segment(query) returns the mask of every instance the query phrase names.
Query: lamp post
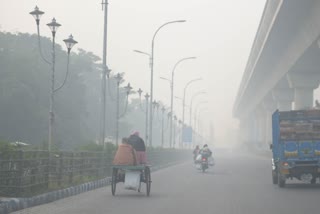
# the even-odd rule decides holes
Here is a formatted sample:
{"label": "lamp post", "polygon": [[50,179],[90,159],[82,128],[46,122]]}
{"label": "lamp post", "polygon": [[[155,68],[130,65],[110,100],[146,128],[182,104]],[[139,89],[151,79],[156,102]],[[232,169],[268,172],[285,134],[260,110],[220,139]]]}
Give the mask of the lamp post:
{"label": "lamp post", "polygon": [[[178,120],[178,137],[179,135],[178,141],[179,143],[183,141],[181,141],[182,137],[182,120]],[[180,143],[179,148],[182,148],[182,144],[181,145]]]}
{"label": "lamp post", "polygon": [[[176,132],[176,126],[177,116],[176,115],[172,118],[174,119],[173,134],[173,148],[175,148],[175,144],[176,140],[175,141],[176,135],[175,136]],[[172,119],[171,120],[172,122]]]}
{"label": "lamp post", "polygon": [[[174,89],[174,74],[175,70],[180,63],[184,61],[192,59],[196,59],[196,57],[185,57],[187,58],[183,58],[176,62],[176,64],[175,64],[171,73],[171,100],[170,111],[173,112],[173,105]],[[169,139],[170,137],[169,141],[171,146],[172,142],[172,119],[170,122],[170,132]]]}
{"label": "lamp post", "polygon": [[194,133],[193,138],[194,145],[196,144],[197,134],[198,134],[197,129],[197,118],[199,106],[200,108],[202,104],[206,104],[209,102],[205,101],[202,101],[197,103],[195,108],[193,121],[193,125],[192,125]]}
{"label": "lamp post", "polygon": [[194,127],[195,125],[195,130],[197,130],[199,131],[196,131],[199,135],[202,141],[203,135],[204,134],[200,134],[200,129],[199,129],[200,125],[200,117],[201,113],[208,112],[208,109],[201,109],[201,107],[197,113],[196,111],[195,119],[195,123]]}
{"label": "lamp post", "polygon": [[53,110],[54,100],[54,93],[61,89],[65,84],[68,76],[69,70],[69,62],[70,52],[72,48],[76,43],[77,45],[77,41],[74,40],[72,35],[70,35],[68,39],[63,40],[65,43],[67,47],[67,52],[68,56],[67,63],[67,71],[63,82],[59,87],[55,88],[55,38],[57,30],[61,25],[57,23],[55,18],[53,18],[51,22],[46,25],[50,28],[50,29],[52,33],[52,58],[51,62],[44,57],[42,53],[40,34],[40,28],[39,26],[40,22],[40,18],[44,13],[42,10],[41,12],[37,6],[36,6],[34,10],[35,11],[30,12],[30,13],[35,19],[37,27],[38,38],[38,42],[41,58],[47,63],[51,65],[52,72],[51,73],[51,85],[50,96],[49,117],[49,122],[48,147],[48,151],[51,151],[52,143],[53,128],[54,122],[54,114]]}
{"label": "lamp post", "polygon": [[146,142],[149,142],[149,146],[151,145],[150,142],[149,138],[148,137],[148,131],[149,123],[148,125],[149,120],[148,116],[149,100],[150,95],[149,95],[147,92],[145,96],[144,96],[146,100]]}
{"label": "lamp post", "polygon": [[[197,81],[199,81],[203,79],[201,78],[198,78],[190,80],[186,85],[185,84],[183,96],[182,107],[182,135],[183,135],[185,123],[185,106],[186,92],[187,88],[193,83]],[[183,136],[181,139],[181,145],[183,145]]]}
{"label": "lamp post", "polygon": [[152,147],[152,126],[153,114],[152,110],[153,94],[153,82],[154,64],[154,42],[157,34],[160,30],[161,29],[166,26],[170,24],[178,23],[182,23],[186,21],[184,20],[175,20],[177,21],[173,21],[167,22],[160,26],[155,32],[152,39],[151,51],[150,64],[151,71],[150,96],[150,120],[149,118],[150,124],[149,134],[150,140],[150,144]]}
{"label": "lamp post", "polygon": [[106,80],[107,76],[109,78],[110,71],[107,65],[107,31],[108,11],[108,0],[102,0],[101,5],[102,3],[102,11],[104,8],[104,25],[103,44],[103,53],[102,72],[101,91],[101,112],[100,131],[100,140],[99,138],[100,145],[104,145],[105,137],[106,116]]}
{"label": "lamp post", "polygon": [[162,130],[161,133],[161,146],[163,149],[164,145],[164,121],[165,107],[163,107],[161,108],[162,114],[161,129]]}
{"label": "lamp post", "polygon": [[199,106],[200,108],[202,104],[206,104],[209,102],[207,101],[200,101],[202,102],[198,102],[195,107],[194,116],[194,124],[193,122],[194,126],[195,128],[196,126],[196,120],[198,112]]}
{"label": "lamp post", "polygon": [[150,97],[148,93],[146,93],[144,97],[145,97],[146,108],[145,111],[143,109],[141,105],[141,97],[143,90],[142,92],[141,88],[139,88],[138,93],[139,93],[140,107],[143,112],[145,112],[145,141],[148,146],[148,105],[149,107],[148,103],[149,97]]}
{"label": "lamp post", "polygon": [[190,111],[189,125],[192,126],[192,105],[195,98],[200,95],[205,94],[207,93],[204,91],[199,91],[193,95],[191,99],[189,111]]}
{"label": "lamp post", "polygon": [[116,111],[116,145],[118,145],[119,131],[119,119],[125,115],[127,108],[128,103],[128,99],[130,92],[132,88],[129,82],[125,88],[124,86],[126,93],[126,100],[125,109],[123,113],[122,114],[118,113],[120,112],[119,97],[120,84],[122,79],[121,75],[118,73],[115,78],[117,82],[117,94]]}
{"label": "lamp post", "polygon": [[117,91],[116,98],[117,96],[116,105],[116,145],[118,145],[119,128],[119,115],[120,117],[119,112],[119,93],[120,83],[122,79],[121,75],[118,73],[115,77],[117,85]]}

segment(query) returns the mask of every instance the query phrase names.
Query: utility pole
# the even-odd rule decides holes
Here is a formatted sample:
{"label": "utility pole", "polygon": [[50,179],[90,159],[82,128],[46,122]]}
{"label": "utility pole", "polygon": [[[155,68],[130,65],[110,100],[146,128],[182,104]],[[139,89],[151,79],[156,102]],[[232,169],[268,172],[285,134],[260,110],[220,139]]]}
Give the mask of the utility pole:
{"label": "utility pole", "polygon": [[110,76],[109,75],[110,71],[107,66],[107,27],[108,7],[108,0],[102,0],[102,10],[104,10],[104,25],[103,44],[103,51],[102,78],[102,85],[101,90],[102,88],[101,99],[101,112],[100,131],[100,145],[104,145],[104,149],[106,149],[105,144],[105,136],[106,116],[106,78]]}

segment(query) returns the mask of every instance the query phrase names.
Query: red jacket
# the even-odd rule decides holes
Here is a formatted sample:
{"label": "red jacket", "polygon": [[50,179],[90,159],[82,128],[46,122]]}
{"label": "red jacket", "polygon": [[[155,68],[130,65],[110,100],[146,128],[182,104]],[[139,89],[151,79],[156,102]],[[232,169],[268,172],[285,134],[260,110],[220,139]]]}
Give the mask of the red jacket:
{"label": "red jacket", "polygon": [[119,145],[118,149],[115,155],[113,162],[114,165],[136,165],[137,163],[136,159],[137,160],[135,151],[131,145],[127,144],[123,144]]}

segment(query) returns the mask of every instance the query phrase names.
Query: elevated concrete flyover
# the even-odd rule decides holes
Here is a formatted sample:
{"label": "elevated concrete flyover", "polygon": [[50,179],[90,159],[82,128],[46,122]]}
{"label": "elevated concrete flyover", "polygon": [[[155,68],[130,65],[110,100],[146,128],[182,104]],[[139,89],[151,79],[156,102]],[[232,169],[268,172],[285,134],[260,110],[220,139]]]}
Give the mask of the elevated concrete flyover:
{"label": "elevated concrete flyover", "polygon": [[233,109],[233,115],[240,120],[240,131],[242,139],[245,142],[266,148],[271,141],[271,115],[277,109],[281,110],[302,109],[311,108],[313,105],[313,92],[319,86],[320,78],[320,49],[318,44],[320,32],[320,1],[316,0],[268,0],[266,4],[244,73]]}

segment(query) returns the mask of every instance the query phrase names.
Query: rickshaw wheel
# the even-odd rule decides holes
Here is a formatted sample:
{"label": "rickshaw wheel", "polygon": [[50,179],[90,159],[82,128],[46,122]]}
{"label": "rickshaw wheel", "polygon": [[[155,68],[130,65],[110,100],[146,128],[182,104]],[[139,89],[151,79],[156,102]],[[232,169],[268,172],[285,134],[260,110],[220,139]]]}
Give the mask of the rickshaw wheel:
{"label": "rickshaw wheel", "polygon": [[112,179],[111,186],[112,194],[114,197],[116,190],[117,178],[118,170],[114,168],[113,167],[112,175]]}
{"label": "rickshaw wheel", "polygon": [[150,195],[151,185],[151,174],[150,169],[149,167],[145,167],[145,177],[146,189],[146,193],[148,197]]}

